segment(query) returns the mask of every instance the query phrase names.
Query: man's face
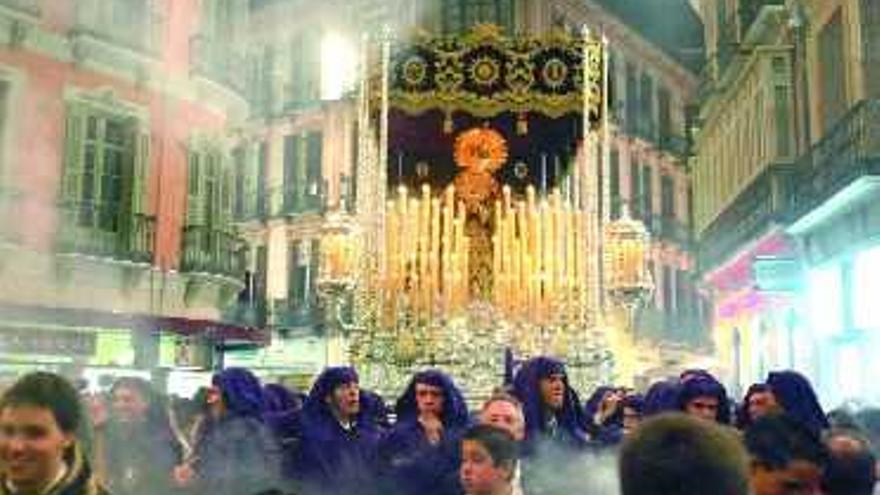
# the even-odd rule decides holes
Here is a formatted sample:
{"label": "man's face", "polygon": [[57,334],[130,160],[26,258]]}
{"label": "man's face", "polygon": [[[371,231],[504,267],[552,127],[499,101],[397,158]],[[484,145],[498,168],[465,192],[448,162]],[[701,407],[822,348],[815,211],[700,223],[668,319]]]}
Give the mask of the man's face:
{"label": "man's face", "polygon": [[124,386],[119,386],[113,391],[112,406],[115,417],[120,421],[125,422],[133,422],[145,420],[148,408],[148,404],[144,397],[137,391],[131,388]]}
{"label": "man's face", "polygon": [[485,406],[480,415],[480,422],[483,424],[488,424],[507,431],[517,441],[523,441],[525,434],[525,427],[523,414],[521,409],[512,403],[504,400],[494,400]]}
{"label": "man's face", "polygon": [[634,409],[630,407],[623,407],[623,418],[622,422],[623,432],[626,436],[627,435],[631,434],[638,426],[641,420],[640,414]]}
{"label": "man's face", "polygon": [[461,463],[459,473],[460,479],[466,495],[477,495],[497,493],[500,488],[512,478],[512,467],[496,464],[492,457],[482,444],[473,440],[463,440],[461,446]]}
{"label": "man's face", "polygon": [[717,397],[703,396],[698,396],[687,403],[685,407],[685,413],[710,421],[716,421],[719,405],[719,401]]}
{"label": "man's face", "polygon": [[55,478],[62,464],[64,451],[73,444],[73,434],[62,432],[51,410],[37,406],[21,405],[5,407],[0,414],[0,460],[8,480],[24,492],[36,492],[43,488]]}
{"label": "man's face", "polygon": [[211,386],[208,390],[205,399],[208,409],[208,414],[215,420],[223,417],[226,412],[226,406],[223,397],[223,392],[218,386]]}
{"label": "man's face", "polygon": [[348,421],[353,419],[360,412],[360,407],[359,386],[357,382],[348,382],[335,387],[332,393],[328,396],[327,400],[331,408],[338,414],[339,418]]}
{"label": "man's face", "polygon": [[419,415],[431,415],[441,417],[444,405],[444,394],[442,388],[424,383],[416,383],[415,388],[415,394]]}
{"label": "man's face", "polygon": [[565,386],[564,379],[564,375],[559,373],[555,373],[539,380],[539,386],[543,404],[553,410],[557,410],[562,409],[564,400]]}
{"label": "man's face", "polygon": [[821,487],[822,475],[821,468],[812,462],[801,460],[795,460],[782,469],[772,469],[757,463],[752,466],[751,483],[755,495],[824,495]]}
{"label": "man's face", "polygon": [[756,392],[750,396],[747,404],[749,417],[754,421],[763,416],[779,408],[778,404],[774,395],[771,391]]}

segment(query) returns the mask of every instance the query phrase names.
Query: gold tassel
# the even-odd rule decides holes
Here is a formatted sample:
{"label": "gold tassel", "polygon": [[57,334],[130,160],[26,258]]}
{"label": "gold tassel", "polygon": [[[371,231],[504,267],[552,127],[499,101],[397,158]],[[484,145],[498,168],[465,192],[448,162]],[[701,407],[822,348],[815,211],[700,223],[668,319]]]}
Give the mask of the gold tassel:
{"label": "gold tassel", "polygon": [[524,135],[528,134],[528,122],[526,113],[519,113],[517,117],[516,129],[518,135]]}
{"label": "gold tassel", "polygon": [[451,134],[453,131],[453,122],[451,113],[446,113],[445,116],[443,123],[443,132],[446,134]]}

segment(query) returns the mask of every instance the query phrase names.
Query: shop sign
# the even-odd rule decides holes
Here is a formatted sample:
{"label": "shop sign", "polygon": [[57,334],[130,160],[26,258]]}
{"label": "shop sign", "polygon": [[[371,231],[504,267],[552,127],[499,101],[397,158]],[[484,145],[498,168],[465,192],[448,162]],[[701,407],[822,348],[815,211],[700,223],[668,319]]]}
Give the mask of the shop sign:
{"label": "shop sign", "polygon": [[17,328],[11,329],[7,328],[0,331],[0,354],[35,354],[51,356],[84,356],[89,357],[95,355],[97,346],[97,334],[90,332],[68,331],[61,331],[45,329],[23,328]]}

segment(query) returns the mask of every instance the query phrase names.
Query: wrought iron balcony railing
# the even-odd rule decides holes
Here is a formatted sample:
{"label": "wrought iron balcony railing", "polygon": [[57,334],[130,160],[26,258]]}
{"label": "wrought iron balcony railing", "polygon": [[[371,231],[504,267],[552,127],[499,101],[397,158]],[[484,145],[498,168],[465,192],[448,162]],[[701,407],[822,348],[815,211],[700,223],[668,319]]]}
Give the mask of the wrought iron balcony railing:
{"label": "wrought iron balcony railing", "polygon": [[288,185],[270,189],[262,194],[258,194],[254,199],[253,195],[245,201],[246,206],[236,213],[236,221],[242,222],[255,221],[262,221],[273,218],[306,214],[323,214],[326,210],[326,198],[324,193],[325,187],[316,187],[309,189]]}
{"label": "wrought iron balcony railing", "polygon": [[232,233],[203,226],[187,226],[184,230],[184,242],[181,263],[181,271],[188,272],[208,273],[238,278],[243,277],[245,264],[245,253],[241,239]]}
{"label": "wrought iron balcony railing", "polygon": [[81,203],[74,205],[68,205],[60,210],[59,227],[56,250],[60,253],[74,253],[142,263],[152,263],[154,250],[156,220],[154,216],[139,214],[130,215],[119,219],[118,231],[103,230],[95,227],[82,227],[78,221],[78,215],[88,206]]}
{"label": "wrought iron balcony railing", "polygon": [[275,300],[272,305],[270,323],[277,328],[304,328],[306,327],[317,328],[323,320],[320,306],[314,301],[305,302],[288,299]]}
{"label": "wrought iron balcony railing", "polygon": [[699,261],[701,269],[705,270],[717,266],[735,253],[738,248],[757,238],[776,224],[785,225],[791,220],[791,206],[794,201],[794,178],[795,168],[790,163],[776,163],[769,166],[747,187],[734,200],[712,223],[702,234],[699,244]]}
{"label": "wrought iron balcony railing", "polygon": [[880,100],[872,99],[859,102],[816,144],[803,156],[799,159],[797,169],[799,173],[794,200],[794,211],[799,216],[804,215],[862,177],[880,175]]}

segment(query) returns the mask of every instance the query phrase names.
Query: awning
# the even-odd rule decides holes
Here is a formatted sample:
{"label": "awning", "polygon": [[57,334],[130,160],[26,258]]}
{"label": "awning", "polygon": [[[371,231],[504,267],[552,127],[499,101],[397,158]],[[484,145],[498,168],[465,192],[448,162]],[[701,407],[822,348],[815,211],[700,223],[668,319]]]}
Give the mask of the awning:
{"label": "awning", "polygon": [[41,306],[0,304],[0,312],[7,323],[18,322],[36,324],[88,328],[126,328],[138,331],[166,331],[186,336],[199,336],[217,343],[237,345],[248,344],[261,346],[270,343],[271,333],[265,329],[211,320],[166,316],[124,313],[80,308],[47,307]]}

